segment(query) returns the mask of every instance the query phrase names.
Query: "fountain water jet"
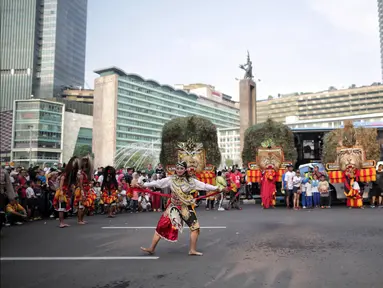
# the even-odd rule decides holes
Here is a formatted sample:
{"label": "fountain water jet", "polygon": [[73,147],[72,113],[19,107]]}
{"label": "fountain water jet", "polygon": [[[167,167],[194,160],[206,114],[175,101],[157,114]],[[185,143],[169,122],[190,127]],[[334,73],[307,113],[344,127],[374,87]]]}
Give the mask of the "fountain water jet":
{"label": "fountain water jet", "polygon": [[160,139],[149,143],[132,143],[124,147],[117,148],[116,154],[114,160],[114,167],[119,168],[133,167],[137,170],[145,169],[148,164],[152,164],[153,166],[159,162],[159,158],[160,150],[155,148],[155,145],[159,145],[161,140]]}

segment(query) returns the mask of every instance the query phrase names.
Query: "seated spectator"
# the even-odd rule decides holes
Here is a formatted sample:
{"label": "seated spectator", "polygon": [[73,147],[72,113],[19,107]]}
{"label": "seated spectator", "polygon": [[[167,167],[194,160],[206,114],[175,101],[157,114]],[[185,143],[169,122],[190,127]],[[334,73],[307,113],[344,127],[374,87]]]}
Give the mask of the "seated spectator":
{"label": "seated spectator", "polygon": [[150,211],[151,209],[151,205],[149,196],[146,192],[145,194],[141,195],[138,200],[139,206],[140,211]]}
{"label": "seated spectator", "polygon": [[6,214],[7,220],[10,225],[22,225],[24,220],[26,220],[27,216],[26,209],[18,203],[17,198],[10,200],[10,202],[6,207]]}

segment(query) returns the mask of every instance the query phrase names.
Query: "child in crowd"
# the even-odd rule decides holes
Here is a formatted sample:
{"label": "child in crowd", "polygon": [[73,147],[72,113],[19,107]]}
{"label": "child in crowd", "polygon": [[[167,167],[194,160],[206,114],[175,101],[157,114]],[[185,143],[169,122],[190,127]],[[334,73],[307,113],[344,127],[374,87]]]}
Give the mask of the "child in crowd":
{"label": "child in crowd", "polygon": [[303,207],[304,208],[308,207],[307,208],[311,209],[313,206],[312,188],[312,181],[307,181],[304,186],[305,186],[306,203],[306,207]]}
{"label": "child in crowd", "polygon": [[321,175],[320,180],[318,185],[318,189],[320,194],[321,200],[321,208],[331,208],[329,190],[329,183],[325,180],[325,176],[323,175]]}
{"label": "child in crowd", "polygon": [[[301,192],[302,177],[300,176],[300,172],[298,169],[293,177],[293,186],[294,200],[293,198],[294,209],[297,210],[300,208],[299,204],[299,200]],[[302,195],[302,197],[306,197],[304,196]],[[302,208],[306,208],[305,206]]]}
{"label": "child in crowd", "polygon": [[318,188],[319,182],[318,177],[315,173],[313,176],[312,184],[311,182],[312,187],[313,201],[313,203],[315,208],[318,208],[320,204],[320,194]]}
{"label": "child in crowd", "polygon": [[151,209],[150,197],[149,197],[148,193],[141,193],[138,200],[139,206],[140,211],[150,211]]}
{"label": "child in crowd", "polygon": [[37,198],[35,194],[34,190],[31,186],[31,182],[29,181],[26,182],[27,187],[26,191],[27,203],[28,214],[30,221],[37,220],[38,220],[36,216],[36,218],[34,218],[35,211],[38,204],[37,202]]}
{"label": "child in crowd", "polygon": [[[96,196],[95,205],[95,209],[96,213],[99,213],[104,214],[103,212],[104,206],[102,202],[101,204],[101,186],[100,182],[96,181],[94,184],[94,185],[93,189]],[[100,212],[99,210],[100,207]]]}
{"label": "child in crowd", "polygon": [[121,212],[124,210],[127,210],[127,201],[126,194],[127,196],[127,191],[123,189],[123,185],[121,184],[119,185],[118,186],[118,196],[119,200],[118,203],[118,211]]}

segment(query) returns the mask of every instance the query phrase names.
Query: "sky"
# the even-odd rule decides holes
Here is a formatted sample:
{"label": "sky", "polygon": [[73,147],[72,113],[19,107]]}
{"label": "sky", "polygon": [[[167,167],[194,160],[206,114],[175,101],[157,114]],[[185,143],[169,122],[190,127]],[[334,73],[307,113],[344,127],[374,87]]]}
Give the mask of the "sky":
{"label": "sky", "polygon": [[377,0],[198,0],[190,1],[168,0],[88,0],[86,83],[92,88],[98,75],[92,71],[101,68],[116,66],[129,73],[136,73],[147,79],[152,79],[162,84],[179,84],[204,83],[213,85],[218,90],[238,100],[239,84],[237,79],[243,77],[244,73],[238,66],[245,63],[248,49],[253,65],[253,72],[256,78],[258,99],[296,92],[315,92],[325,90],[329,87],[346,88],[353,84],[360,86],[382,81],[380,65],[380,55]]}

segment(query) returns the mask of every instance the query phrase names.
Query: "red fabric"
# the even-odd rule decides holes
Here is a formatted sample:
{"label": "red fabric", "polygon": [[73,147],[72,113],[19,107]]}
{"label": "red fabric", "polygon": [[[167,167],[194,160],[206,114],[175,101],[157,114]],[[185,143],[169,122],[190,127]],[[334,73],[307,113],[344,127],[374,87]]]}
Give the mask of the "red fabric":
{"label": "red fabric", "polygon": [[166,217],[162,215],[158,222],[156,229],[156,233],[162,238],[163,238],[168,241],[174,242],[178,240],[178,230],[173,227],[171,221],[169,217]]}
{"label": "red fabric", "polygon": [[20,197],[22,198],[26,198],[26,187],[23,186],[25,186],[27,181],[25,177],[21,175],[18,178],[20,186]]}
{"label": "red fabric", "polygon": [[261,187],[261,195],[263,206],[266,209],[273,205],[273,195],[276,190],[276,175],[275,171],[266,171],[262,178]]}
{"label": "red fabric", "polygon": [[157,210],[161,208],[161,197],[160,195],[152,194],[152,209],[153,209]]}

